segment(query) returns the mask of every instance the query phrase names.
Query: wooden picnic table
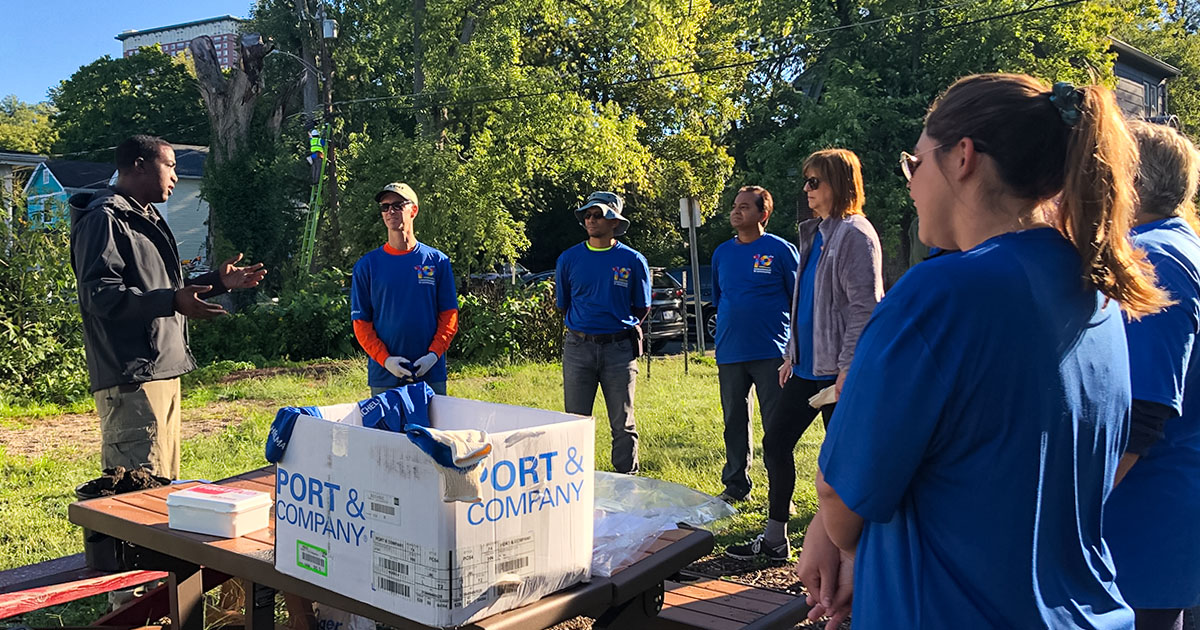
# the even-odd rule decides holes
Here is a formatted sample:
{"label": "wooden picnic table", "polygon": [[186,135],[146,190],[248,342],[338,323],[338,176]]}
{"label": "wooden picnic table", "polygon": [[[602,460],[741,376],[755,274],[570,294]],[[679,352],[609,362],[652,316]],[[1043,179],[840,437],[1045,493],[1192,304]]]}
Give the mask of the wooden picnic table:
{"label": "wooden picnic table", "polygon": [[[429,630],[428,626],[277,571],[274,565],[274,513],[270,527],[235,538],[223,538],[169,529],[166,495],[196,484],[183,484],[71,503],[68,520],[84,528],[133,544],[133,568],[169,571],[168,586],[172,627],[177,630],[203,630],[204,582],[201,567],[242,580],[246,592],[246,630],[274,630],[274,596],[276,591],[296,595],[376,620],[399,630]],[[597,618],[595,628],[639,628],[654,619],[663,604],[664,581],[692,562],[711,552],[714,544],[712,533],[697,529],[675,529],[641,544],[636,559],[607,578],[596,576],[589,582],[560,591],[528,605],[462,626],[469,630],[525,630],[545,628],[581,615]],[[274,465],[216,482],[222,485],[271,492],[274,497],[275,481]]]}

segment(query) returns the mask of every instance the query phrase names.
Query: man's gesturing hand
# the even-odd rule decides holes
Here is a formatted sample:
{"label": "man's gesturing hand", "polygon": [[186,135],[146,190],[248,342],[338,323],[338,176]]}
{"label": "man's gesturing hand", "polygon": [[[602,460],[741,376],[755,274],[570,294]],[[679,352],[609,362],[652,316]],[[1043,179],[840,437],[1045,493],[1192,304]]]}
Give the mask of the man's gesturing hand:
{"label": "man's gesturing hand", "polygon": [[257,286],[267,272],[262,263],[258,263],[247,267],[239,267],[235,265],[243,259],[243,254],[240,253],[222,263],[218,269],[222,283],[228,290],[249,288]]}
{"label": "man's gesturing hand", "polygon": [[212,290],[211,285],[190,285],[177,290],[174,295],[174,307],[175,311],[191,319],[205,320],[214,318],[227,313],[221,305],[201,300],[198,295]]}

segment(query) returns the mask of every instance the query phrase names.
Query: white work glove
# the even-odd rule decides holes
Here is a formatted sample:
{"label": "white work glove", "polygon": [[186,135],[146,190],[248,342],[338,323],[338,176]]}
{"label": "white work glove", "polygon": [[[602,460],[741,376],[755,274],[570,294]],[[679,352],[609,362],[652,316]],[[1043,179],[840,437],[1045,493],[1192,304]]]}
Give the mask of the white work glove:
{"label": "white work glove", "polygon": [[412,372],[403,366],[404,363],[409,363],[407,359],[401,356],[389,356],[385,361],[383,365],[388,371],[398,378],[408,378],[412,377]]}
{"label": "white work glove", "polygon": [[439,356],[434,352],[430,352],[413,362],[413,365],[416,369],[415,378],[421,378],[438,362]]}

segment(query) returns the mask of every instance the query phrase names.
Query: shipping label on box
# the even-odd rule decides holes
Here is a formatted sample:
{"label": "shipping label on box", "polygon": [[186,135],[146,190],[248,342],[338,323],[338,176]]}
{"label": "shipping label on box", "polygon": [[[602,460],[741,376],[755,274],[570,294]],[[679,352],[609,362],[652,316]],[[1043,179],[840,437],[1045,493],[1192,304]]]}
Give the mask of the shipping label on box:
{"label": "shipping label on box", "polygon": [[401,434],[356,426],[357,412],[353,405],[322,409],[326,418],[347,416],[340,422],[303,416],[298,418],[286,453],[276,468],[276,569],[430,626],[455,626],[528,603],[589,577],[592,547],[594,432],[592,419],[561,413],[438,396],[431,402],[430,417],[435,429],[479,429],[488,433],[493,452],[482,461],[480,503],[447,503],[442,500],[442,483],[437,464]]}

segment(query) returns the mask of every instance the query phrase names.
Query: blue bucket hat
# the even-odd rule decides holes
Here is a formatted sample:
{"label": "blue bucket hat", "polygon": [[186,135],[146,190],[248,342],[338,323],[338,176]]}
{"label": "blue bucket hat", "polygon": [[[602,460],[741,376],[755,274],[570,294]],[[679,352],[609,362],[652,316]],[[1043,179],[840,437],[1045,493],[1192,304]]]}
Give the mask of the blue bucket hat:
{"label": "blue bucket hat", "polygon": [[623,205],[623,199],[618,195],[612,192],[598,191],[592,193],[581,207],[574,212],[580,225],[584,226],[584,215],[590,208],[599,208],[604,211],[605,219],[615,219],[621,222],[614,230],[614,236],[621,236],[625,234],[630,224],[629,220],[622,215]]}

